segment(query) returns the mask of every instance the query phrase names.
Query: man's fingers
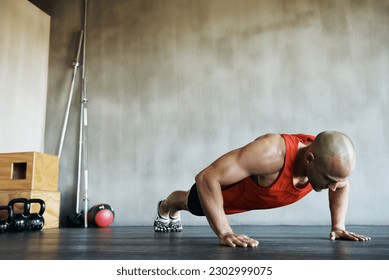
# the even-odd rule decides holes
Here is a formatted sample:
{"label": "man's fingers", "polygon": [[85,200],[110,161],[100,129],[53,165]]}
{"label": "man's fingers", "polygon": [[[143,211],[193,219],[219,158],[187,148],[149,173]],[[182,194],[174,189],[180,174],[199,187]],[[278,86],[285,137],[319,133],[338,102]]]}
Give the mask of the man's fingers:
{"label": "man's fingers", "polygon": [[237,234],[235,237],[236,243],[234,243],[238,246],[243,247],[257,247],[258,243],[259,242],[245,235],[241,234]]}
{"label": "man's fingers", "polygon": [[330,234],[330,240],[334,240],[338,238],[346,239],[356,241],[366,241],[371,240],[371,238],[352,232],[344,230],[340,231],[332,231]]}
{"label": "man's fingers", "polygon": [[346,233],[345,236],[347,238],[354,241],[358,241],[358,238],[355,236],[356,235],[350,232],[348,233]]}
{"label": "man's fingers", "polygon": [[356,240],[359,241],[366,241],[371,239],[372,238],[368,237],[358,234],[351,232],[348,233]]}
{"label": "man's fingers", "polygon": [[234,241],[233,237],[229,237],[228,239],[227,237],[227,245],[231,247],[236,247],[236,241]]}
{"label": "man's fingers", "polygon": [[247,236],[242,234],[237,234],[231,233],[222,237],[221,240],[220,239],[222,245],[226,245],[232,247],[237,247],[235,246],[242,247],[257,247],[259,242]]}

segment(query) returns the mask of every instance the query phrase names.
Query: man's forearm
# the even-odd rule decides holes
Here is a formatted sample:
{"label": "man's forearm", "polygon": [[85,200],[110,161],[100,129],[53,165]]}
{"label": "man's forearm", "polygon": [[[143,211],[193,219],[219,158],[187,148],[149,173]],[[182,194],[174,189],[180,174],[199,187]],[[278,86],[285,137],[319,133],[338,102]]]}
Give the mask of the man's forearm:
{"label": "man's forearm", "polygon": [[232,232],[232,230],[229,224],[223,208],[223,199],[220,184],[216,181],[210,181],[202,177],[198,177],[200,178],[196,178],[196,183],[198,191],[199,199],[201,203],[204,212],[211,227],[215,233],[219,238],[227,233]]}
{"label": "man's forearm", "polygon": [[349,186],[348,183],[345,187],[338,189],[334,191],[329,190],[329,203],[331,215],[332,230],[344,230],[345,228],[345,223],[348,205],[349,190]]}

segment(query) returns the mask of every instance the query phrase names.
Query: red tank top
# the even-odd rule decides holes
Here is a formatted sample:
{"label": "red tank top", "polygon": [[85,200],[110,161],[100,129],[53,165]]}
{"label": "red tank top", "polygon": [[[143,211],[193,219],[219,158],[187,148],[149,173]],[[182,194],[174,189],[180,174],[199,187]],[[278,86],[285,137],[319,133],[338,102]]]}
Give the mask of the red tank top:
{"label": "red tank top", "polygon": [[222,191],[224,203],[224,210],[226,214],[234,214],[257,209],[269,209],[284,206],[298,201],[312,191],[312,187],[309,182],[305,186],[295,187],[293,183],[293,178],[294,164],[298,149],[299,142],[305,143],[313,141],[315,137],[310,135],[296,134],[291,135],[285,134],[280,134],[284,139],[286,146],[286,150],[284,166],[275,182],[270,187],[262,187],[257,185],[251,177],[246,178],[232,185],[226,186],[222,186]]}

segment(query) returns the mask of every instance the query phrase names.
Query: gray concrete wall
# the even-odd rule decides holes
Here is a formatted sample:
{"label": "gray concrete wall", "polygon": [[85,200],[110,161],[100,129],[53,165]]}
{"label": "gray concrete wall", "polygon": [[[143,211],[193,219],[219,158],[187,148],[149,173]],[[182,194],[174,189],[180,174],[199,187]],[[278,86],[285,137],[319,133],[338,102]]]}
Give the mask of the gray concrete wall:
{"label": "gray concrete wall", "polygon": [[[87,36],[87,85],[89,100],[89,170],[90,204],[105,202],[111,204],[116,210],[116,225],[148,225],[152,223],[157,200],[177,189],[187,189],[192,185],[195,175],[217,157],[252,140],[263,133],[276,132],[316,134],[323,130],[339,130],[348,134],[354,141],[358,155],[356,170],[351,178],[352,188],[348,219],[349,224],[387,224],[389,220],[388,156],[389,136],[388,118],[389,70],[389,1],[360,0],[323,1],[295,0],[289,1],[181,0],[118,0],[114,1],[90,0]],[[68,91],[79,31],[82,27],[82,1],[53,1],[46,134],[46,151],[56,151]],[[313,193],[299,203],[280,209],[243,214],[230,217],[232,224],[330,224],[327,193]],[[69,210],[74,210],[78,135],[79,97],[76,95],[61,164],[60,185],[62,196],[62,221]],[[184,213],[184,224],[205,224],[206,220]]]}
{"label": "gray concrete wall", "polygon": [[0,0],[0,126],[0,153],[33,151],[44,152],[44,144],[46,113],[46,102],[48,71],[50,24],[50,17],[26,0]]}

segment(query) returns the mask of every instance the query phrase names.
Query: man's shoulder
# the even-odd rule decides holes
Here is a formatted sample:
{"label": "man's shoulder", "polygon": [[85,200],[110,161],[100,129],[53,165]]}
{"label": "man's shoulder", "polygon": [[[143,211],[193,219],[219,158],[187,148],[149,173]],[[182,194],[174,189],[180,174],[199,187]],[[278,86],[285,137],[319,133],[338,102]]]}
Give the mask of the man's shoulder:
{"label": "man's shoulder", "polygon": [[282,134],[276,133],[268,133],[264,134],[255,139],[255,141],[264,141],[262,142],[268,141],[275,142],[282,141],[283,139]]}
{"label": "man's shoulder", "polygon": [[268,155],[272,154],[276,156],[277,155],[283,157],[283,156],[285,152],[285,142],[284,138],[282,134],[272,133],[267,133],[255,139],[254,143],[262,152],[266,152]]}

